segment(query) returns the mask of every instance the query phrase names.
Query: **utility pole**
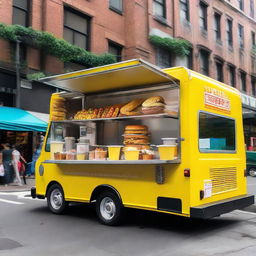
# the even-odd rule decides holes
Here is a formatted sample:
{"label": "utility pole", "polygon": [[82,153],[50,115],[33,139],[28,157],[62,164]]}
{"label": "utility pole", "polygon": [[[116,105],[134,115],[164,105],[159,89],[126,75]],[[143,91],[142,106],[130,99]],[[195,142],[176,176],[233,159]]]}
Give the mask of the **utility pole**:
{"label": "utility pole", "polygon": [[20,85],[20,42],[18,39],[16,42],[16,107],[19,108],[20,108],[20,88],[21,90]]}

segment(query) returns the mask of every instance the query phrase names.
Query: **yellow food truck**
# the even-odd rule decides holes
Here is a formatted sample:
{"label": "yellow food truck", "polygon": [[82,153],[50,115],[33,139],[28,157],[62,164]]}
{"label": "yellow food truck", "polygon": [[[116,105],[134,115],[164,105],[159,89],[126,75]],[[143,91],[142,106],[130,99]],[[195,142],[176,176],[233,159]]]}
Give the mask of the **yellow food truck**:
{"label": "yellow food truck", "polygon": [[236,89],[183,67],[161,69],[142,60],[132,60],[45,78],[40,81],[64,90],[52,95],[50,106],[50,122],[41,153],[36,165],[36,186],[30,190],[33,198],[47,198],[48,207],[54,213],[59,214],[63,212],[70,202],[95,203],[96,212],[101,223],[109,225],[116,225],[122,220],[125,208],[134,208],[161,212],[195,218],[211,218],[238,209],[246,207],[254,203],[254,196],[247,195],[245,151],[242,117],[242,107],[240,95]]}

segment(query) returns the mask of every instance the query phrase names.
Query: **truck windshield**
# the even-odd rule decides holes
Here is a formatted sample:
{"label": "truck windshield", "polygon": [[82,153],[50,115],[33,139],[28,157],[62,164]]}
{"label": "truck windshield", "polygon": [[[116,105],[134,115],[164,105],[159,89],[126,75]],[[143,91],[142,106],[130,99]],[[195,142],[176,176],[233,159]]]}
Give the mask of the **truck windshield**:
{"label": "truck windshield", "polygon": [[199,148],[200,152],[223,152],[229,151],[234,152],[236,148],[235,125],[235,120],[216,115],[202,112],[199,112]]}

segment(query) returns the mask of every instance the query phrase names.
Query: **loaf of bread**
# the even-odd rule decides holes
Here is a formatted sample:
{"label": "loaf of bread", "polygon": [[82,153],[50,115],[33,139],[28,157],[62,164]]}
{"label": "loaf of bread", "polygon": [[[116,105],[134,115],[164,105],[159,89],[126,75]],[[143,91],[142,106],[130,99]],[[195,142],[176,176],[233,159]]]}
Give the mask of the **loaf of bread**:
{"label": "loaf of bread", "polygon": [[145,100],[143,99],[136,99],[134,100],[133,100],[127,104],[123,106],[120,110],[120,113],[123,115],[128,116],[137,115],[141,114],[135,109],[142,105],[141,104]]}

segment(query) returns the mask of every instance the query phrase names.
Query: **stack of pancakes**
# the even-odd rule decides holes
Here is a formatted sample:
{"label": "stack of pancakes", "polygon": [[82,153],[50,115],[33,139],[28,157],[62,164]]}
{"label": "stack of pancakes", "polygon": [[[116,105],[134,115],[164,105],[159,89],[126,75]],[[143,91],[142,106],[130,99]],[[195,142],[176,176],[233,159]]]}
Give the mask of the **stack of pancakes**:
{"label": "stack of pancakes", "polygon": [[125,127],[124,136],[124,142],[125,148],[132,147],[139,149],[145,149],[149,148],[149,143],[150,143],[148,127],[144,125],[128,125]]}

